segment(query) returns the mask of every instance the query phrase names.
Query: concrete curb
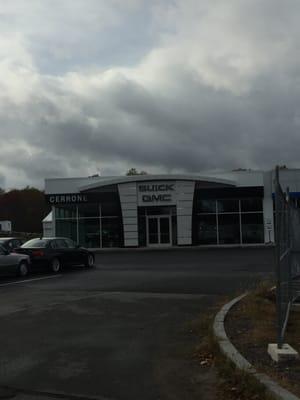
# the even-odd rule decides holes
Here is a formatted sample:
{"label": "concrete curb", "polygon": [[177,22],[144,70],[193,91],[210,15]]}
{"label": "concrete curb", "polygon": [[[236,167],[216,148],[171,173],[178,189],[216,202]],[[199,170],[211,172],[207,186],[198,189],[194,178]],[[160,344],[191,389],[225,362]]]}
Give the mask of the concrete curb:
{"label": "concrete curb", "polygon": [[232,249],[266,249],[273,248],[275,244],[271,243],[272,244],[255,244],[235,245],[237,244],[231,245],[230,244],[224,245],[201,245],[197,246],[185,245],[179,246],[153,247],[123,247],[101,248],[88,248],[88,250],[93,251],[95,254],[108,253],[137,252],[155,252],[159,251],[163,252],[172,250],[173,251],[188,251],[192,250],[197,251],[221,250]]}
{"label": "concrete curb", "polygon": [[220,311],[216,314],[213,325],[213,331],[219,345],[221,352],[234,363],[237,368],[250,374],[256,378],[259,382],[265,386],[267,390],[275,399],[282,400],[300,400],[298,397],[282,387],[265,374],[259,372],[241,355],[229,339],[226,333],[224,324],[228,313],[232,307],[249,294],[246,292],[223,306]]}

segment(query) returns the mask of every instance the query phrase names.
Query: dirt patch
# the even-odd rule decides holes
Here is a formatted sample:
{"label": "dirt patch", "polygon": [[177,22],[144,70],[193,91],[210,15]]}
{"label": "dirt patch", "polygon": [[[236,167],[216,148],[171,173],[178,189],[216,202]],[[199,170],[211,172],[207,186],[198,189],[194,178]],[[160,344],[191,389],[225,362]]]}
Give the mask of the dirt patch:
{"label": "dirt patch", "polygon": [[[258,371],[266,373],[281,385],[300,397],[300,360],[278,364],[273,361],[267,352],[268,343],[276,343],[276,317],[275,296],[269,290],[270,286],[264,284],[254,292],[246,297],[233,308],[228,315],[225,324],[225,328],[228,336],[235,346],[248,361],[253,364]],[[300,353],[300,311],[291,311],[286,333],[286,341]]]}

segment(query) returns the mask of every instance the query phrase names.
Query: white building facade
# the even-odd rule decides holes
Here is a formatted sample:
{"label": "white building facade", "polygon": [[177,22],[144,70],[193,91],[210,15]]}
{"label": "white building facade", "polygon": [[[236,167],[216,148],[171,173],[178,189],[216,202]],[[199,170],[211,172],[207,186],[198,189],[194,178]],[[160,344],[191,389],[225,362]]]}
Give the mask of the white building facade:
{"label": "white building facade", "polygon": [[[155,247],[178,246],[270,244],[274,241],[273,171],[237,171],[203,176],[197,175],[145,175],[114,177],[71,178],[63,179],[46,179],[45,184],[46,199],[52,207],[52,234],[58,236],[66,236],[83,245],[90,248],[121,247]],[[300,170],[285,170],[279,172],[283,187],[289,186],[290,194],[297,199],[300,194]]]}

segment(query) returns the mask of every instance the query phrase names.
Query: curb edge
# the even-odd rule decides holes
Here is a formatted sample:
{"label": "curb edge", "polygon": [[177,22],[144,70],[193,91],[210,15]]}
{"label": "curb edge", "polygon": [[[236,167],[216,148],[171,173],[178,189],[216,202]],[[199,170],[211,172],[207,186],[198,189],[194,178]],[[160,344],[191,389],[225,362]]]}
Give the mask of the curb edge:
{"label": "curb edge", "polygon": [[240,296],[236,297],[228,303],[224,305],[216,315],[213,324],[213,332],[222,353],[234,363],[237,368],[250,374],[256,378],[260,383],[264,385],[269,393],[271,393],[274,398],[280,400],[300,400],[297,396],[282,387],[268,376],[266,374],[260,373],[243,357],[229,339],[226,333],[224,324],[228,313],[232,307],[248,295],[248,291]]}

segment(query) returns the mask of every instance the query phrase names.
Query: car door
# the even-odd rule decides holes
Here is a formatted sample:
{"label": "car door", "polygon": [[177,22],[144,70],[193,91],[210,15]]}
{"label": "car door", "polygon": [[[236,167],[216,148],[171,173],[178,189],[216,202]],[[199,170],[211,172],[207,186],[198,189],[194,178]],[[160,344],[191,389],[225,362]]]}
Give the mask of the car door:
{"label": "car door", "polygon": [[55,247],[57,251],[57,253],[63,265],[71,265],[72,263],[72,255],[64,239],[55,239]]}
{"label": "car door", "polygon": [[14,257],[7,253],[9,252],[4,247],[0,246],[0,274],[2,275],[6,275],[12,272],[13,268],[16,264],[16,262],[15,257]]}
{"label": "car door", "polygon": [[71,239],[66,238],[64,239],[68,248],[70,252],[70,255],[72,262],[73,265],[78,265],[83,263],[84,262],[83,258],[82,253],[78,247]]}

